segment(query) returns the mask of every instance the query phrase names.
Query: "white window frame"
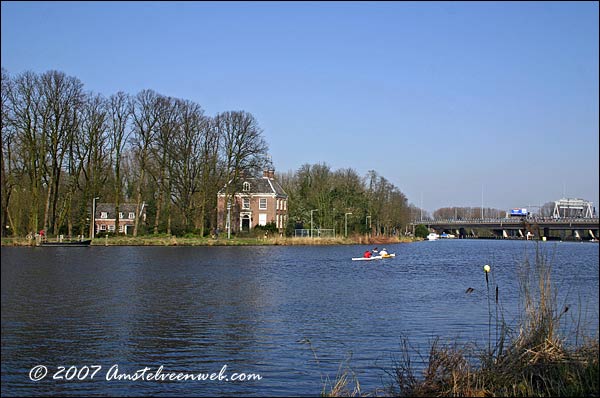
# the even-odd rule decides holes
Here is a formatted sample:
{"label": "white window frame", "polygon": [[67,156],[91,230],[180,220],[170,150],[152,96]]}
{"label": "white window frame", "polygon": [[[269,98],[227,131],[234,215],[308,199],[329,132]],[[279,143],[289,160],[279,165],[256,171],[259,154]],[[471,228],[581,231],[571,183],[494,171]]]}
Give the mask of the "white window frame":
{"label": "white window frame", "polygon": [[250,183],[248,182],[244,182],[243,185],[243,191],[248,192],[246,191],[250,191]]}
{"label": "white window frame", "polygon": [[258,221],[258,225],[259,225],[263,226],[267,224],[267,214],[265,213],[259,213]]}
{"label": "white window frame", "polygon": [[267,210],[267,198],[259,198],[259,210]]}
{"label": "white window frame", "polygon": [[108,212],[101,212],[100,214],[100,218],[103,219],[108,219]]}
{"label": "white window frame", "polygon": [[102,231],[106,231],[106,224],[101,224],[100,226],[100,230]]}
{"label": "white window frame", "polygon": [[119,233],[122,233],[123,232],[124,226],[123,224],[119,224]]}
{"label": "white window frame", "polygon": [[113,224],[109,224],[108,227],[108,231],[110,232],[114,232],[115,230],[115,225]]}
{"label": "white window frame", "polygon": [[124,217],[124,213],[123,212],[119,212],[119,219],[123,219]]}
{"label": "white window frame", "polygon": [[246,209],[244,210],[250,209],[250,198],[246,197],[242,198],[242,209]]}
{"label": "white window frame", "polygon": [[128,216],[130,217],[127,219],[134,219],[135,217],[135,213],[133,212],[129,212]]}

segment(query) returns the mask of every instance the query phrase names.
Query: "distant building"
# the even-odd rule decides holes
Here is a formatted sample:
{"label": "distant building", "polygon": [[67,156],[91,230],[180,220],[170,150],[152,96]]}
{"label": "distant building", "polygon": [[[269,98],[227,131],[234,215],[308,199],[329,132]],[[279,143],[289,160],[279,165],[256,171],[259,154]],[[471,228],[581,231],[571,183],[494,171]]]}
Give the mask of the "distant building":
{"label": "distant building", "polygon": [[[273,222],[279,231],[283,232],[287,223],[288,211],[287,205],[288,196],[274,176],[274,170],[265,170],[262,177],[242,177],[232,190],[235,194],[230,205],[231,232],[248,231],[259,225],[264,225]],[[217,224],[220,231],[226,232],[227,224],[227,212],[226,193],[227,185],[217,193]]]}
{"label": "distant building", "polygon": [[[116,229],[116,208],[114,203],[100,203],[96,205],[94,221],[95,223],[95,234],[106,232],[115,233]],[[125,203],[119,205],[119,228],[118,232],[127,235],[132,234],[134,229],[136,214],[136,203]],[[146,222],[146,206],[145,203],[141,205],[140,213],[141,221],[139,224]]]}
{"label": "distant building", "polygon": [[555,202],[553,214],[553,218],[593,218],[595,215],[595,210],[593,207],[593,202],[588,201],[581,199],[577,199],[563,198]]}

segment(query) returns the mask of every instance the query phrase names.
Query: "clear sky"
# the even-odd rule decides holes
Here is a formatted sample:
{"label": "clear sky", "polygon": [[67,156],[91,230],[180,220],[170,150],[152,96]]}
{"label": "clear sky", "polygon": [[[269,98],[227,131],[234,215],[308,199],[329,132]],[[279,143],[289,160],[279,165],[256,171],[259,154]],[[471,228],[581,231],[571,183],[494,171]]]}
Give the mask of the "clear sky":
{"label": "clear sky", "polygon": [[483,206],[503,209],[539,205],[564,197],[590,199],[599,208],[599,2],[144,2],[1,2],[1,64],[12,75],[31,70],[40,73],[54,69],[79,78],[87,89],[107,96],[120,90],[134,94],[147,87],[165,95],[194,100],[210,115],[229,110],[244,110],[254,114],[263,130],[277,171],[297,170],[303,163],[326,163],[334,169],[351,167],[362,175],[374,169],[404,192],[411,203],[431,211],[446,206]]}

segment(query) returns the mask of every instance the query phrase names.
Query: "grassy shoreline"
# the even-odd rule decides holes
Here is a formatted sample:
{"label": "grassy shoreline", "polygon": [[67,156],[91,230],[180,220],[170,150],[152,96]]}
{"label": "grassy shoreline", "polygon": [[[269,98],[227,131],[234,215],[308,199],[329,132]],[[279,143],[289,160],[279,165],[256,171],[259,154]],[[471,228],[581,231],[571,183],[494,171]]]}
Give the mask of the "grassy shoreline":
{"label": "grassy shoreline", "polygon": [[[307,238],[273,237],[262,238],[250,237],[219,238],[215,239],[208,237],[179,237],[171,235],[143,235],[145,236],[131,237],[116,236],[110,237],[101,237],[93,239],[91,246],[262,246],[329,245],[389,245],[397,243],[407,243],[421,240],[405,237],[376,237],[354,236],[346,238]],[[35,240],[31,240],[24,237],[2,238],[1,246],[10,246],[23,247],[36,246]],[[48,242],[57,242],[57,238],[49,238]]]}

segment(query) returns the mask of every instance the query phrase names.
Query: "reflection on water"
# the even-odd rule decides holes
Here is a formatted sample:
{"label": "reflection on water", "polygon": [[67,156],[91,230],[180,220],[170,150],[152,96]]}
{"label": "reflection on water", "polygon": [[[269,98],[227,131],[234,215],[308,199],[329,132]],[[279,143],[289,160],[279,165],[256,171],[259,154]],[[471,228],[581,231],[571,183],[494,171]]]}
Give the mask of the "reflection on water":
{"label": "reflection on water", "polygon": [[[388,251],[396,253],[396,259],[368,262],[349,261],[364,251],[365,246],[267,247],[168,247],[2,248],[2,395],[310,395],[320,394],[322,377],[334,378],[341,362],[351,357],[350,363],[365,392],[383,386],[387,380],[385,371],[399,351],[400,336],[408,336],[415,347],[425,347],[435,337],[488,345],[488,309],[483,264],[492,265],[492,283],[498,285],[502,307],[508,321],[514,321],[518,313],[517,266],[526,258],[535,259],[535,242],[456,240],[390,245]],[[570,305],[570,313],[587,319],[585,326],[596,334],[598,327],[598,245],[587,243],[546,243],[541,246],[553,267],[553,280],[559,287],[559,301]],[[58,366],[102,366],[101,376],[114,363],[124,372],[134,373],[137,369],[164,367],[165,371],[191,373],[217,372],[226,364],[229,372],[259,373],[264,379],[245,383],[199,382],[107,381],[98,377],[91,381],[29,380],[29,370],[40,363],[53,370]]]}

